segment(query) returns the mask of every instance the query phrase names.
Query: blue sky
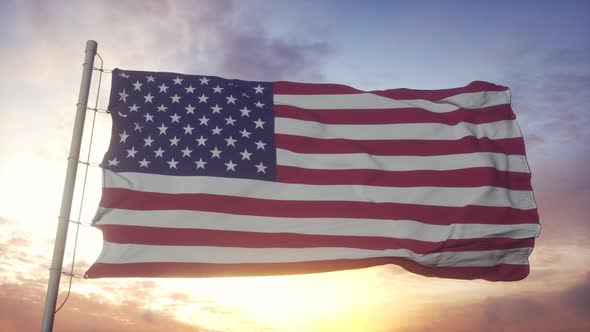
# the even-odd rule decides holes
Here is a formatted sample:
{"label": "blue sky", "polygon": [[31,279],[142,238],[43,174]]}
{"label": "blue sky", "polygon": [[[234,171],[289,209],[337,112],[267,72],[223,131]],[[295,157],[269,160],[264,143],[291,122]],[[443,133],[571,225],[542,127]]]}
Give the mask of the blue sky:
{"label": "blue sky", "polygon": [[[62,331],[76,331],[96,323],[96,330],[161,330],[206,331],[248,330],[287,331],[419,331],[437,328],[452,330],[558,331],[590,328],[588,300],[590,296],[590,204],[590,87],[590,2],[584,1],[200,1],[2,1],[0,5],[0,68],[4,78],[0,83],[0,255],[5,263],[0,265],[0,330],[38,330],[46,285],[78,89],[85,40],[96,39],[106,67],[212,75],[251,80],[282,80],[342,83],[366,90],[396,88],[436,89],[463,86],[474,80],[485,80],[511,87],[514,110],[524,133],[543,230],[531,257],[532,271],[526,280],[512,284],[439,280],[413,276],[393,266],[312,276],[225,280],[141,280],[75,281],[72,298],[55,322]],[[83,271],[99,253],[101,237],[99,231],[83,228],[77,269]],[[99,173],[91,169],[87,201],[82,214],[87,220],[94,213],[100,186]],[[109,119],[99,119],[93,161],[101,160],[110,136]],[[108,76],[102,90],[102,108],[109,91]],[[134,322],[133,326],[122,324],[120,316]],[[350,284],[366,286],[352,291]],[[290,306],[279,312],[272,308]]]}

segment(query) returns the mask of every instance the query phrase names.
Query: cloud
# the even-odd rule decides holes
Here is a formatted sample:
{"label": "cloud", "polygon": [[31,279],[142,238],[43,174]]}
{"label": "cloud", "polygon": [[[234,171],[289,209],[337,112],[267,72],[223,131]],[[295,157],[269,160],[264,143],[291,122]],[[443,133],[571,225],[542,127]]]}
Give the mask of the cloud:
{"label": "cloud", "polygon": [[[54,327],[59,331],[90,331],[97,332],[106,331],[144,331],[148,332],[163,331],[204,332],[208,330],[178,322],[168,314],[144,309],[138,302],[128,301],[118,304],[107,302],[98,298],[87,297],[73,294],[64,308],[56,315]],[[0,285],[0,292],[2,296],[0,300],[0,331],[36,331],[40,329],[44,300],[44,290],[39,284],[25,285],[27,286],[5,283]]]}
{"label": "cloud", "polygon": [[590,102],[590,90],[583,88],[590,85],[590,44],[583,43],[570,47],[565,47],[557,43],[549,45],[542,41],[523,37],[516,33],[511,42],[494,46],[490,53],[483,56],[488,66],[497,66],[503,77],[501,83],[510,86],[512,93],[512,103],[524,136],[527,149],[527,155],[532,174],[533,187],[543,229],[539,244],[558,241],[573,243],[590,240],[590,227],[586,221],[590,213],[590,208],[587,203],[590,198],[590,174],[587,170],[590,166],[590,145],[585,143],[590,141],[590,114],[587,110],[587,106]]}
{"label": "cloud", "polygon": [[590,302],[588,301],[590,293],[590,276],[574,285],[561,291],[554,292],[532,293],[523,292],[514,295],[499,297],[491,297],[479,302],[466,303],[459,305],[438,304],[436,308],[427,308],[412,319],[418,323],[404,330],[406,332],[431,330],[444,331],[502,331],[506,332],[533,331],[545,332],[558,331],[584,331],[590,328]]}
{"label": "cloud", "polygon": [[30,245],[31,243],[32,242],[23,235],[13,235],[15,236],[11,237],[8,243],[9,246],[20,247],[25,247]]}
{"label": "cloud", "polygon": [[226,56],[221,65],[225,70],[238,76],[269,80],[294,80],[298,79],[323,80],[323,76],[314,71],[315,65],[332,52],[330,45],[325,42],[297,43],[281,39],[265,39],[262,32],[245,35],[241,34],[233,34],[225,41]]}
{"label": "cloud", "polygon": [[[29,42],[17,48],[6,50],[24,55],[27,62],[41,64],[44,70],[61,70],[75,59],[69,59],[76,55],[80,63],[84,38],[95,39],[99,42],[99,51],[107,62],[107,67],[118,66],[129,69],[167,71],[186,71],[197,74],[236,76],[243,79],[261,79],[272,80],[288,78],[303,79],[321,79],[319,66],[334,49],[326,42],[318,41],[316,36],[301,40],[285,36],[276,36],[263,26],[264,16],[254,4],[245,5],[241,2],[225,0],[221,1],[199,2],[192,1],[148,2],[135,0],[131,1],[78,2],[70,4],[67,9],[62,6],[56,6],[51,2],[39,1],[38,6],[20,6],[15,9],[20,28],[13,31],[15,39],[26,36]],[[16,64],[18,58],[4,55]],[[26,58],[27,52],[35,55],[30,58]],[[25,71],[28,66],[18,66]],[[37,56],[44,53],[43,59]]]}
{"label": "cloud", "polygon": [[[0,116],[0,152],[9,157],[0,169],[0,176],[11,193],[4,202],[7,209],[19,217],[19,224],[0,217],[1,238],[6,247],[0,247],[4,265],[0,265],[0,331],[38,331],[53,243],[54,227],[43,220],[47,215],[56,216],[63,175],[80,77],[84,43],[88,39],[96,39],[106,68],[119,67],[142,70],[173,71],[234,77],[245,79],[322,79],[320,65],[333,50],[326,42],[275,35],[260,23],[263,19],[254,5],[231,1],[212,1],[206,2],[184,1],[175,2],[111,1],[102,2],[38,1],[28,3],[2,2],[0,41],[5,46],[0,54],[0,69],[8,79],[0,83],[0,96],[4,104]],[[93,297],[73,293],[67,305],[57,316],[56,331],[88,331],[92,325],[95,331],[122,331],[126,330],[159,331],[199,331],[203,330],[176,321],[173,316],[175,310],[187,305],[188,298],[166,299],[167,306],[158,311],[150,307],[154,298],[149,296],[159,287],[157,282],[144,283],[135,281],[127,286],[109,281],[102,283],[78,284],[76,290],[87,290]],[[233,313],[216,306],[216,302],[206,302],[205,318],[212,316],[219,321]],[[10,200],[36,202],[36,209],[22,208]],[[77,270],[89,264],[86,258],[78,255]],[[108,95],[108,75],[103,82],[103,96]],[[66,278],[62,278],[62,291],[67,287]],[[7,179],[17,179],[21,181],[11,185]],[[27,233],[15,233],[23,228]],[[69,261],[67,255],[65,261],[67,270]],[[119,301],[127,297],[133,301]]]}
{"label": "cloud", "polygon": [[[590,115],[586,110],[586,106],[590,101],[590,90],[583,88],[590,84],[590,59],[588,55],[590,48],[581,45],[576,49],[525,47],[510,56],[511,66],[506,66],[505,75],[506,84],[512,88],[513,96],[513,105],[526,135],[540,136],[544,138],[543,144],[547,148],[543,151],[559,154],[565,150],[578,152],[582,151],[590,152],[588,146],[580,143],[590,138],[590,132],[587,128],[590,124]],[[500,59],[497,64],[501,65],[504,60]],[[563,145],[567,145],[567,149],[563,149]],[[588,153],[585,160],[588,161]]]}
{"label": "cloud", "polygon": [[[407,85],[418,72],[435,79],[438,71],[447,81],[450,72],[462,78],[459,72],[439,70],[440,62],[419,55],[420,45],[399,48],[393,57],[383,50],[375,52],[370,43],[396,45],[395,36],[384,30],[383,37],[361,41],[363,29],[347,36],[347,41],[355,44],[355,50],[348,49],[358,66],[342,64],[331,41],[321,40],[322,31],[315,35],[273,31],[264,21],[266,12],[255,3],[232,1],[128,1],[80,2],[47,0],[30,2],[1,1],[0,39],[3,43],[0,67],[6,78],[0,85],[0,98],[3,102],[0,125],[0,150],[7,157],[4,186],[10,189],[3,210],[5,214],[14,197],[58,207],[51,199],[59,193],[71,128],[85,40],[96,39],[107,67],[209,74],[243,79],[320,81],[324,79],[323,65],[333,59],[331,76],[348,78],[355,84],[382,80],[390,84],[393,77],[403,77]],[[515,44],[491,55],[490,62],[480,72],[495,71],[505,76],[502,83],[512,87],[514,107],[524,131],[543,228],[537,247],[554,253],[553,241],[571,243],[573,256],[581,240],[588,248],[590,183],[588,170],[590,114],[587,110],[590,99],[590,51],[587,43],[570,48],[546,46],[515,39]],[[88,297],[76,292],[57,318],[56,329],[64,331],[90,330],[95,326],[95,331],[158,330],[200,331],[173,319],[174,310],[185,310],[197,301],[202,318],[232,319],[234,311],[215,302],[176,292],[162,299],[167,307],[160,309],[151,308],[160,283],[135,281],[126,283],[107,280],[78,285],[80,289],[91,289]],[[587,280],[564,291],[530,294],[525,281],[518,295],[498,296],[465,305],[452,306],[453,297],[417,315],[424,324],[412,330],[552,330],[588,328],[590,284]],[[34,331],[39,329],[52,243],[47,240],[54,235],[53,224],[47,232],[40,217],[26,215],[32,209],[12,208],[19,213],[19,223],[0,217],[2,237],[0,276],[0,331]],[[569,253],[546,257],[547,265],[554,263],[548,271],[533,268],[531,279],[555,289],[547,276],[550,272],[559,281],[564,280],[563,262]],[[420,293],[424,302],[438,300],[430,279],[417,291],[404,279],[413,280],[411,275],[399,272],[403,280],[388,288],[383,287],[383,293],[402,287]],[[451,57],[461,62],[466,51],[447,46],[450,55],[435,53],[447,67]],[[29,233],[16,234],[5,230],[17,224],[23,227],[29,222]],[[367,59],[378,59],[382,53],[388,62],[370,61],[380,69],[371,71]],[[35,212],[40,216],[57,215],[44,205]],[[307,17],[280,13],[306,25]],[[38,190],[19,193],[16,189],[28,188],[24,180]],[[10,187],[6,180],[21,177],[18,186]],[[390,316],[379,309],[374,310],[376,319]],[[425,27],[423,37],[432,39],[432,29]],[[478,50],[491,39],[478,38]],[[409,67],[407,76],[392,75]],[[417,31],[399,29],[413,38]],[[91,264],[86,258],[81,258],[77,266]],[[37,179],[32,168],[45,170]],[[46,163],[43,159],[59,159],[59,164]],[[449,39],[441,38],[434,42],[441,46]],[[386,278],[392,278],[390,269],[383,269]],[[22,173],[25,165],[35,165],[27,172]],[[47,182],[47,178],[60,179],[59,183]],[[414,24],[411,15],[401,15]],[[311,14],[320,17],[324,14],[319,11]],[[347,16],[342,21],[351,26]],[[429,44],[415,38],[422,46]],[[334,29],[344,27],[340,22]]]}
{"label": "cloud", "polygon": [[0,216],[0,225],[7,224],[11,221],[7,218],[3,218],[5,217]]}
{"label": "cloud", "polygon": [[[111,0],[98,2],[81,1],[58,5],[52,1],[37,1],[33,3],[13,3],[7,9],[12,15],[6,15],[4,24],[10,27],[0,32],[0,41],[5,46],[0,54],[0,69],[9,79],[0,84],[0,96],[3,101],[0,126],[0,151],[6,154],[25,153],[29,151],[55,159],[67,152],[73,120],[73,113],[80,77],[85,39],[95,39],[99,42],[98,51],[104,60],[106,69],[116,67],[139,70],[168,71],[222,76],[250,80],[323,80],[321,67],[335,51],[329,43],[314,36],[296,38],[289,35],[275,35],[268,26],[263,25],[264,16],[255,5],[232,1],[211,1],[205,2],[185,1],[171,2],[119,1]],[[26,132],[35,127],[35,133],[21,137],[18,147],[6,143],[19,133]],[[103,81],[102,107],[106,107],[108,92],[108,74]],[[37,144],[42,136],[45,144]],[[28,114],[25,122],[23,112]]]}
{"label": "cloud", "polygon": [[[567,43],[578,35],[576,30],[568,34],[564,31],[561,39],[549,42],[546,34],[528,35],[526,30],[516,31],[507,39],[493,43],[481,50],[481,64],[489,68],[495,68],[500,81],[512,89],[512,104],[524,134],[530,161],[534,163],[543,163],[548,160],[571,161],[577,163],[585,163],[586,167],[590,167],[590,145],[581,143],[590,140],[590,114],[587,110],[587,106],[590,102],[590,91],[586,88],[590,83],[590,44],[585,42]],[[573,163],[564,162],[558,169],[569,168]]]}
{"label": "cloud", "polygon": [[590,316],[590,273],[585,281],[569,289],[564,293],[564,297],[567,303],[571,304],[574,308],[580,315]]}
{"label": "cloud", "polygon": [[31,240],[24,233],[13,230],[6,226],[3,230],[4,232],[0,238],[2,244],[0,244],[0,253],[2,257],[3,264],[0,264],[0,276],[5,277],[7,275],[11,275],[17,278],[17,279],[25,275],[27,270],[37,266],[38,262],[43,260],[43,258],[29,250],[32,244]]}
{"label": "cloud", "polygon": [[586,163],[574,160],[560,159],[558,153],[550,155],[536,161],[531,161],[532,182],[536,201],[539,211],[542,228],[540,241],[568,243],[590,242],[590,226],[587,222],[590,211],[588,203],[590,199],[590,176]]}

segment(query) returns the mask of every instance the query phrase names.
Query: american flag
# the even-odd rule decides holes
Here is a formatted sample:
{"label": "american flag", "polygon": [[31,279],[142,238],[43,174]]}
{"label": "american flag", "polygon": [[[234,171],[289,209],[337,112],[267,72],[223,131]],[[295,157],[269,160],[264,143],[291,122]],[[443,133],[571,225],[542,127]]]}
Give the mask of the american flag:
{"label": "american flag", "polygon": [[208,76],[115,69],[113,75],[109,108],[113,121],[110,146],[103,159],[104,180],[102,198],[93,224],[103,232],[104,242],[100,256],[87,272],[87,277],[204,277],[311,273],[392,264],[426,276],[503,281],[520,280],[529,273],[528,259],[540,230],[522,135],[511,109],[509,88],[479,81],[460,88],[433,91],[402,89],[365,92],[344,85],[246,81]]}

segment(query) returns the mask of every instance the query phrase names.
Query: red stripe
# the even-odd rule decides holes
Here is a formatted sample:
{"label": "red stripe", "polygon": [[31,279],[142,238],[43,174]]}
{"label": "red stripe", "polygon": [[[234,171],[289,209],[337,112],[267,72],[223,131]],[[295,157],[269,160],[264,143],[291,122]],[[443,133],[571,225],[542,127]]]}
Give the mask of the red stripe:
{"label": "red stripe", "polygon": [[530,173],[500,171],[490,167],[468,168],[464,169],[440,171],[429,170],[413,171],[389,171],[365,169],[330,170],[301,168],[290,166],[277,165],[277,181],[287,183],[295,183],[321,185],[363,185],[392,187],[472,187],[489,186],[500,187],[515,190],[532,190],[530,182]]}
{"label": "red stripe", "polygon": [[284,81],[278,81],[273,83],[273,94],[304,95],[333,94],[349,94],[364,93],[364,91],[345,85],[320,83],[304,83]]}
{"label": "red stripe", "polygon": [[386,237],[323,235],[297,234],[293,233],[268,233],[201,229],[148,227],[120,225],[98,225],[97,228],[101,229],[105,241],[124,244],[136,244],[170,246],[207,246],[253,248],[300,248],[331,247],[354,248],[375,250],[398,249],[406,249],[418,254],[425,254],[437,252],[472,251],[499,250],[504,249],[527,248],[534,246],[534,239],[489,238],[465,239],[451,239],[441,242],[429,242],[410,239],[401,239]]}
{"label": "red stripe", "polygon": [[339,201],[301,201],[275,200],[207,194],[167,194],[135,191],[118,188],[103,188],[103,192],[100,207],[134,210],[187,210],[276,217],[309,218],[357,218],[362,219],[413,220],[436,225],[446,225],[459,223],[509,224],[532,223],[538,223],[537,209],[523,210],[506,207],[495,207],[470,205],[462,207],[449,207],[392,203],[359,202]]}
{"label": "red stripe", "polygon": [[485,152],[503,153],[509,155],[525,155],[523,137],[492,140],[488,138],[478,138],[470,136],[455,140],[360,140],[338,139],[323,139],[283,134],[275,134],[276,147],[287,150],[300,153],[327,154],[356,153],[365,153],[373,155],[400,156],[429,156]]}
{"label": "red stripe", "polygon": [[514,120],[515,116],[509,104],[500,105],[478,109],[460,109],[446,113],[436,113],[418,108],[390,109],[358,109],[326,110],[306,109],[284,105],[274,105],[275,115],[278,117],[290,118],[316,122],[326,124],[351,124],[355,125],[368,124],[393,124],[416,123],[438,123],[450,125],[455,125],[461,122],[465,122],[475,124],[489,123],[504,120]]}
{"label": "red stripe", "polygon": [[86,273],[88,278],[123,277],[213,277],[282,275],[314,273],[363,268],[394,263],[410,272],[430,277],[465,279],[482,279],[492,281],[515,281],[523,279],[529,274],[529,265],[502,264],[489,267],[426,267],[409,260],[398,258],[371,258],[373,259],[349,260],[345,259],[339,260],[288,263],[234,264],[188,263],[140,263],[118,264],[94,263]]}
{"label": "red stripe", "polygon": [[[509,88],[486,82],[480,81],[474,81],[464,87],[436,90],[418,90],[405,88],[373,91],[368,92],[390,98],[402,100],[423,99],[425,100],[436,101],[450,97],[458,94],[487,91],[504,91]],[[364,93],[365,91],[359,90],[348,86],[336,84],[310,83],[302,83],[283,81],[273,82],[273,94],[280,94],[303,95],[332,94],[349,94]]]}

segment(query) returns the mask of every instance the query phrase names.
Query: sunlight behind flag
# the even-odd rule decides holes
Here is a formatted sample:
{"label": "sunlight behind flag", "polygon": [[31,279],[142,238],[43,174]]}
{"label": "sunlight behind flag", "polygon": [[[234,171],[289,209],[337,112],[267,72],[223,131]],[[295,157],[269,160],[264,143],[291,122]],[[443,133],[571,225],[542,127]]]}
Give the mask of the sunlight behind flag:
{"label": "sunlight behind flag", "polygon": [[230,80],[219,77],[119,70],[114,70],[109,108],[113,121],[110,146],[102,162],[104,181],[102,200],[93,224],[103,232],[104,242],[101,255],[87,273],[88,277],[181,277],[248,276],[323,272],[395,263],[412,272],[428,276],[499,281],[521,280],[529,273],[528,258],[540,229],[522,136],[510,104],[509,88],[485,82],[474,82],[462,88],[429,91],[402,89],[366,92],[342,85]]}

